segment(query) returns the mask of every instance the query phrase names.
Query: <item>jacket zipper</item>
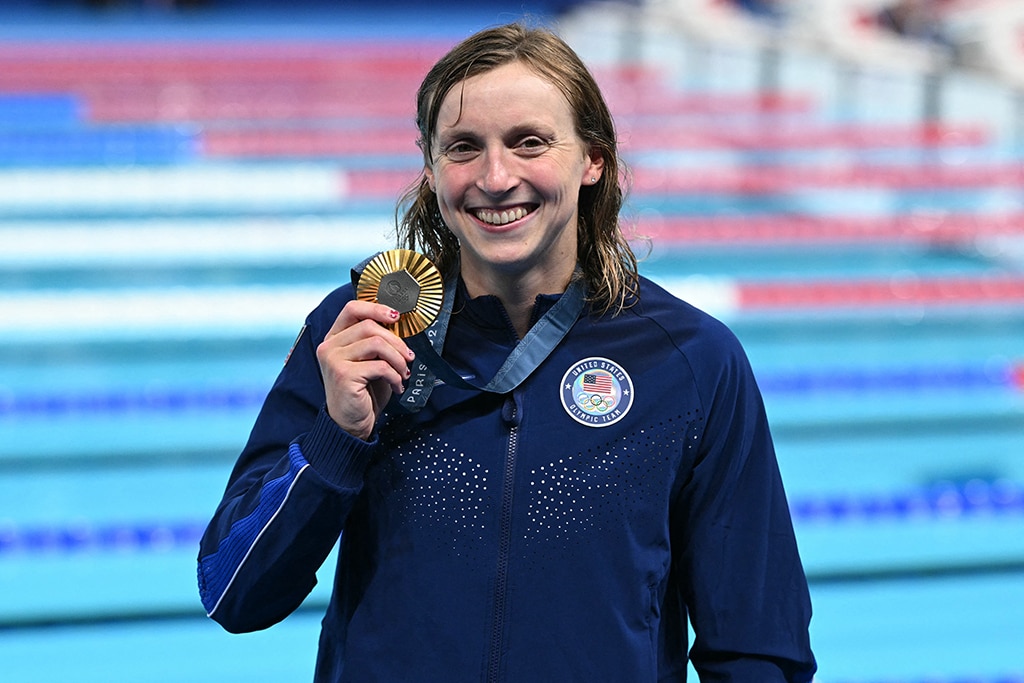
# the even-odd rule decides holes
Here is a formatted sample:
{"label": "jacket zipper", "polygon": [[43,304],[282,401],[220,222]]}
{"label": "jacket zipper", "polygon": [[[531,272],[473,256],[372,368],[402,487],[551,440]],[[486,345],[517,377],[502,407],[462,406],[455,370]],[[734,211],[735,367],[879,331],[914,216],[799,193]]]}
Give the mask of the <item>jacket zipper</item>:
{"label": "jacket zipper", "polygon": [[506,610],[508,568],[511,542],[512,507],[518,436],[518,415],[514,397],[510,396],[507,400],[510,404],[511,414],[506,420],[510,423],[506,458],[503,476],[503,483],[499,524],[499,543],[494,594],[494,607],[491,630],[491,638],[487,674],[487,683],[498,683],[499,679]]}

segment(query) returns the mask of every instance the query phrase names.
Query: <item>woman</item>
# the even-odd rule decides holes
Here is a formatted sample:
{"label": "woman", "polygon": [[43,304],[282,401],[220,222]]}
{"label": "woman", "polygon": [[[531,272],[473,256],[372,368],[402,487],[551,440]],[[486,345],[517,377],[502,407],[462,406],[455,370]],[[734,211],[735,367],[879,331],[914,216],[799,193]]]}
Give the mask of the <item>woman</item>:
{"label": "woman", "polygon": [[417,114],[425,168],[420,183],[405,199],[400,234],[404,246],[424,252],[439,268],[449,291],[439,322],[406,340],[390,331],[403,314],[383,303],[355,298],[353,285],[333,291],[310,316],[257,421],[199,550],[200,593],[210,616],[232,632],[262,629],[282,619],[300,604],[315,582],[314,573],[342,536],[332,598],[322,626],[316,681],[683,681],[687,662],[687,617],[697,636],[689,656],[703,679],[756,682],[810,680],[816,666],[808,644],[809,599],[760,396],[739,343],[724,326],[642,278],[617,222],[622,196],[612,118],[594,81],[573,51],[549,32],[510,24],[471,36],[438,62],[420,87]]}

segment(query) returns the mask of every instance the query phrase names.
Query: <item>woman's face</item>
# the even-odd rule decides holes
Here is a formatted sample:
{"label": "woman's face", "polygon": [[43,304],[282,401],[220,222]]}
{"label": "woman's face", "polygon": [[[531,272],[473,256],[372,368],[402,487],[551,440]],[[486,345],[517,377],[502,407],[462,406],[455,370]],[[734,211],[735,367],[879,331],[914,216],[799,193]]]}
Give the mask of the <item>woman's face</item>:
{"label": "woman's face", "polygon": [[597,151],[592,153],[575,132],[574,119],[568,103],[557,87],[517,61],[472,77],[452,87],[442,102],[432,143],[435,157],[425,168],[430,188],[436,193],[441,215],[460,243],[462,274],[473,296],[490,291],[493,284],[513,281],[539,292],[565,286],[576,264],[576,233],[579,187],[594,183],[601,175],[604,160]]}

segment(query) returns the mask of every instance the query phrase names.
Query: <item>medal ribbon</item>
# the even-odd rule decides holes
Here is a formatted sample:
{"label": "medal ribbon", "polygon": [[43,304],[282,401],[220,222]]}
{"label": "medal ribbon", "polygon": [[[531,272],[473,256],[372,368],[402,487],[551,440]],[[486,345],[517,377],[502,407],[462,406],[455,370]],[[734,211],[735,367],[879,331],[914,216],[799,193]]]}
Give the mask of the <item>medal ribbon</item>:
{"label": "medal ribbon", "polygon": [[[400,405],[411,413],[424,408],[437,379],[457,388],[503,394],[513,391],[545,360],[566,335],[584,309],[586,301],[586,285],[578,272],[562,296],[531,328],[527,334],[520,340],[491,380],[483,384],[462,377],[440,356],[453,309],[458,276],[453,276],[445,285],[444,301],[437,319],[424,331],[405,340],[416,355],[406,389],[399,399]],[[353,271],[354,280],[358,278],[357,272]]]}

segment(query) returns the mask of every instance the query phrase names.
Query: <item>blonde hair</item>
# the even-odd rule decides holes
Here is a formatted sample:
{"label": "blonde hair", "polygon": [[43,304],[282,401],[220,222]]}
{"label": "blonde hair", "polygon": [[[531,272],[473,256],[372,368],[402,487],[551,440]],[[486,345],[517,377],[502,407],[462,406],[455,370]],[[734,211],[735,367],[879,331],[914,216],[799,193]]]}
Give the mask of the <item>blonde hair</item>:
{"label": "blonde hair", "polygon": [[[623,199],[614,123],[597,83],[576,53],[560,38],[548,30],[515,23],[480,31],[458,44],[435,64],[423,81],[417,95],[417,125],[425,164],[431,164],[433,157],[432,142],[441,105],[448,92],[461,81],[515,61],[522,62],[558,87],[565,96],[573,113],[577,134],[588,148],[599,151],[604,160],[604,170],[598,183],[580,188],[577,233],[578,260],[588,287],[592,310],[598,314],[617,313],[635,302],[638,291],[637,260],[620,227],[620,215]],[[458,263],[459,243],[442,219],[435,195],[423,175],[400,199],[396,212],[399,244],[426,254],[447,278]]]}

